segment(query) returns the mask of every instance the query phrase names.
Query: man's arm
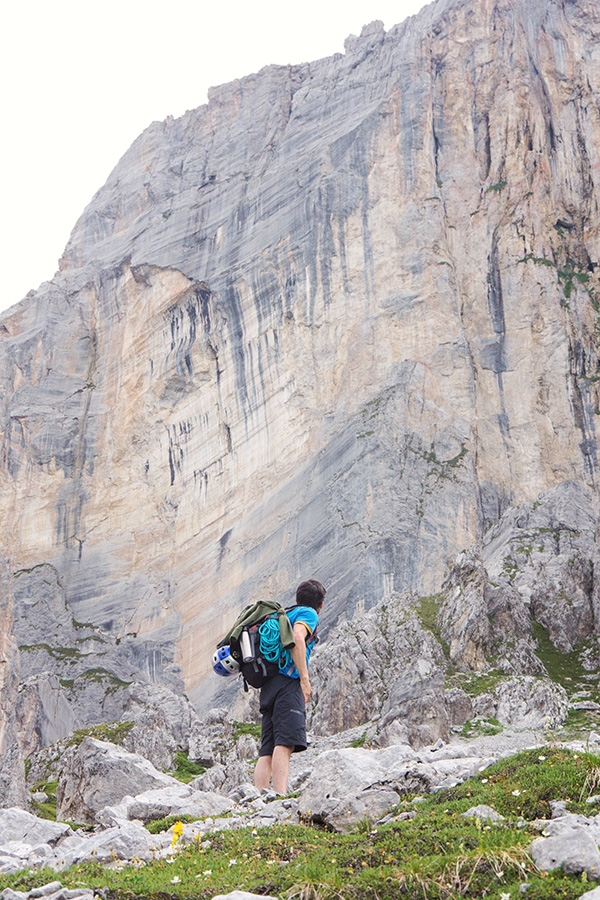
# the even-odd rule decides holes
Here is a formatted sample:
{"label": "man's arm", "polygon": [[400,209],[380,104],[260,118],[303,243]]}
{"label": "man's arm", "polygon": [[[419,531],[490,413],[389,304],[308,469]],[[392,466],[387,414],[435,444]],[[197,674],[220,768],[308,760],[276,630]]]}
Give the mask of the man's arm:
{"label": "man's arm", "polygon": [[306,626],[301,622],[296,622],[293,627],[293,632],[295,640],[295,646],[290,650],[293,661],[299,673],[301,687],[304,697],[305,703],[307,703],[311,695],[311,688],[306,660],[306,639],[310,633]]}

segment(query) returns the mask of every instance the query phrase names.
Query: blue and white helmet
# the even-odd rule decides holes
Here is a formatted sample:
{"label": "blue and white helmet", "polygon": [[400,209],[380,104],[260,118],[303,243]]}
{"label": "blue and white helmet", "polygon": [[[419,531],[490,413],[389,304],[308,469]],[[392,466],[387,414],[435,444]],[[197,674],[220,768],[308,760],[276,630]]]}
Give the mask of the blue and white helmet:
{"label": "blue and white helmet", "polygon": [[213,656],[213,668],[216,673],[222,676],[227,676],[234,675],[239,673],[239,664],[231,655],[229,644],[217,649]]}

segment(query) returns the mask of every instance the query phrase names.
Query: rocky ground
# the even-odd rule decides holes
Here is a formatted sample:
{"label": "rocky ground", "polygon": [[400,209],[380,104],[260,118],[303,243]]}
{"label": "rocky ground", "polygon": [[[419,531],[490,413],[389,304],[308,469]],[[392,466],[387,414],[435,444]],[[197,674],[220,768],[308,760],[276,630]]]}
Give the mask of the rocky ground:
{"label": "rocky ground", "polygon": [[[57,872],[82,861],[92,860],[112,866],[169,857],[185,844],[203,842],[219,830],[262,827],[282,823],[316,823],[338,831],[352,830],[360,821],[386,822],[398,815],[396,807],[403,796],[418,796],[459,783],[519,749],[545,745],[549,736],[543,732],[507,730],[501,733],[468,739],[460,738],[415,749],[405,742],[381,748],[363,747],[365,729],[355,729],[326,738],[315,735],[307,752],[293,757],[290,782],[292,794],[286,797],[256,790],[251,783],[251,762],[257,753],[256,739],[247,732],[239,734],[226,709],[215,710],[201,724],[206,750],[214,760],[205,773],[186,784],[154,767],[148,760],[113,743],[88,736],[50,760],[57,776],[57,822],[15,807],[0,810],[0,873],[13,873],[23,869],[47,867]],[[541,837],[532,843],[531,852],[539,868],[568,864],[592,869],[597,856],[600,873],[600,817],[569,816],[563,804],[556,804],[554,820],[540,824]],[[193,821],[153,835],[144,825],[170,816]],[[31,897],[46,896],[66,900],[58,881],[48,883],[46,895],[31,891]],[[586,742],[570,743],[574,747],[600,750],[600,735],[591,732]],[[8,890],[1,895],[2,900],[20,900],[27,895]],[[494,810],[476,809],[472,814],[485,818],[494,817]],[[34,792],[33,804],[43,799]]]}

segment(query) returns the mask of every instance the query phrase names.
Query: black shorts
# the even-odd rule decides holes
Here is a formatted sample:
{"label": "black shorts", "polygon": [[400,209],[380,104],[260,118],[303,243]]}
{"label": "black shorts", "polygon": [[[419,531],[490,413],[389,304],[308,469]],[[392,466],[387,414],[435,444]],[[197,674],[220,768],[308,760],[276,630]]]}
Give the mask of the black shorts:
{"label": "black shorts", "polygon": [[262,715],[262,737],[259,756],[271,756],[276,745],[293,746],[293,752],[299,752],[307,749],[305,703],[299,679],[290,678],[279,673],[269,680],[263,687],[260,694],[260,711]]}

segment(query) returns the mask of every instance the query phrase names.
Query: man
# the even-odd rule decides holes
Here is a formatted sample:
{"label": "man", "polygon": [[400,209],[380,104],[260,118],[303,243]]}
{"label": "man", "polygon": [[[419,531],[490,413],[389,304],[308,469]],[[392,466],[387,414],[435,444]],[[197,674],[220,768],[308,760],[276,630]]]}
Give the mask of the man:
{"label": "man", "polygon": [[305,706],[311,695],[311,687],[308,674],[308,664],[315,642],[314,636],[326,592],[321,582],[311,579],[300,584],[296,592],[296,606],[287,612],[293,631],[296,646],[286,652],[287,658],[279,673],[269,679],[260,692],[260,711],[262,715],[262,734],[260,751],[254,774],[254,784],[259,789],[268,789],[272,775],[274,790],[281,795],[287,792],[291,753],[307,750]]}

